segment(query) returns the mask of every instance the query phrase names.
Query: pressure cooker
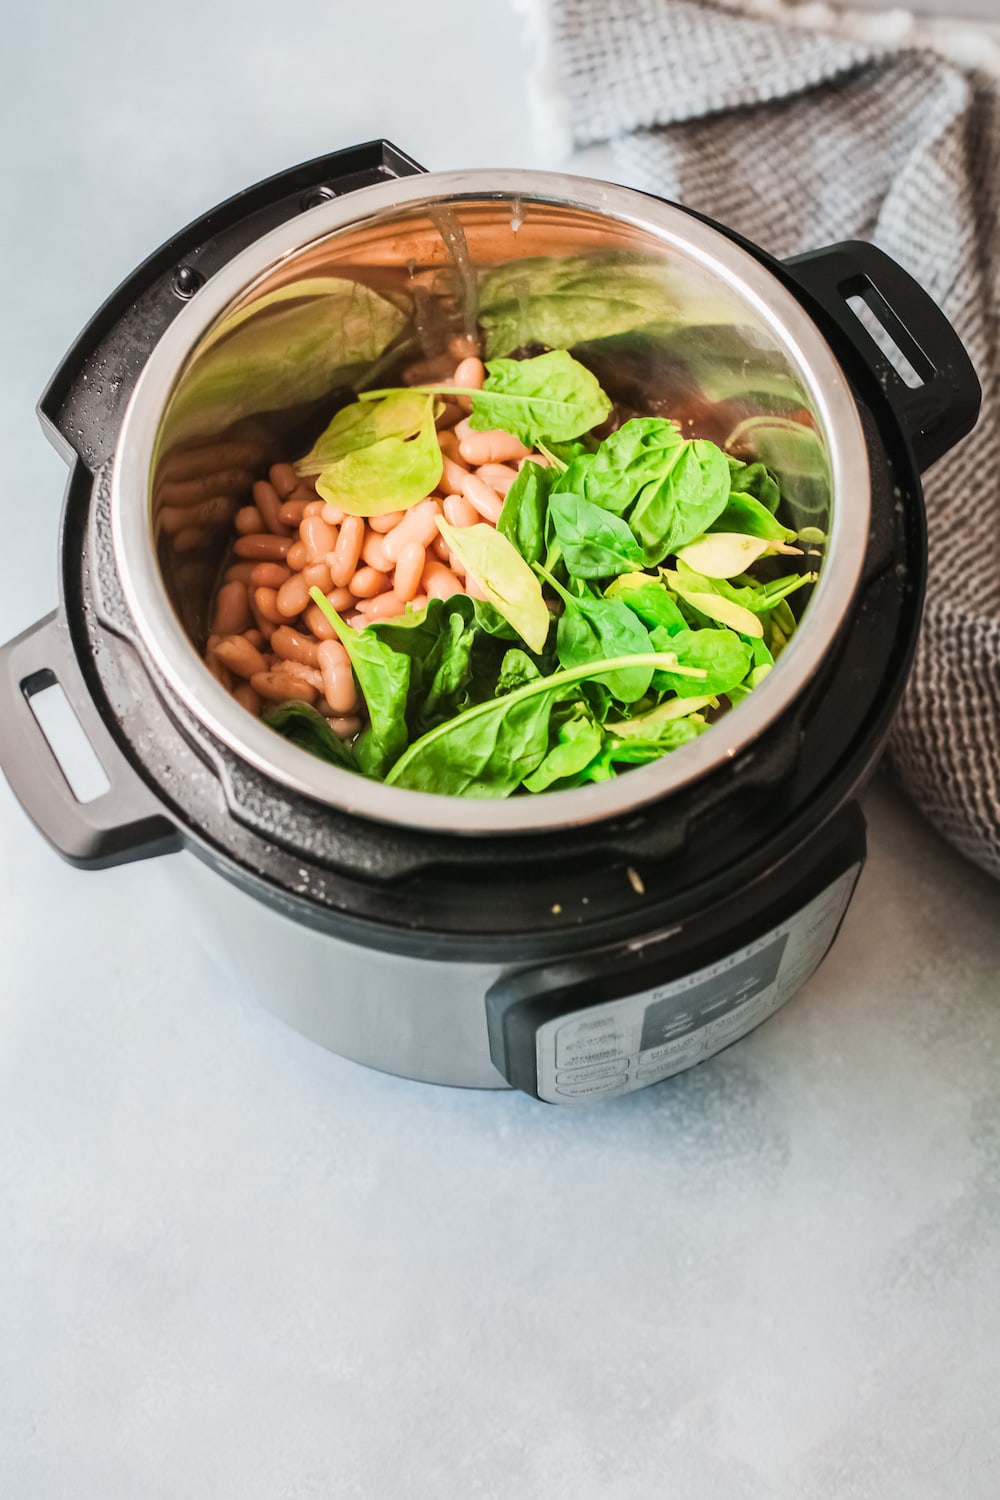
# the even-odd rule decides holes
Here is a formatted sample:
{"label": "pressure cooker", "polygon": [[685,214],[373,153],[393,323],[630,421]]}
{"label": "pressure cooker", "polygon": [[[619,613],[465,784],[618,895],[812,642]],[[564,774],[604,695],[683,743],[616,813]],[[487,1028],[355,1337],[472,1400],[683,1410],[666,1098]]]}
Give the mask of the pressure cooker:
{"label": "pressure cooker", "polygon": [[[176,234],[117,289],[80,336],[40,400],[42,424],[70,465],[60,540],[61,607],[0,650],[0,763],[23,807],[62,856],[86,870],[184,850],[175,867],[196,924],[248,988],[305,1034],[354,1061],[430,1083],[522,1090],[554,1105],[605,1099],[659,1082],[714,1055],[769,1017],[805,983],[833,943],[865,862],[865,825],[858,798],[876,765],[914,653],[927,565],[920,474],[974,426],[981,389],[959,338],[930,297],[891,259],[869,244],[849,241],[779,263],[732,231],[672,202],[575,176],[516,170],[431,173],[380,140],[313,160],[242,192]],[[379,784],[314,758],[246,713],[202,664],[208,609],[227,539],[206,524],[166,534],[155,476],[206,441],[256,422],[288,456],[327,420],[331,404],[390,366],[393,348],[431,358],[458,327],[482,329],[487,299],[510,350],[566,346],[639,411],[686,410],[693,425],[733,403],[747,428],[772,437],[791,408],[812,446],[775,442],[760,454],[776,472],[794,524],[825,540],[819,575],[793,639],[761,686],[699,737],[651,764],[587,787],[500,800],[442,796]],[[58,683],[107,773],[106,791],[79,801],[31,707],[34,697]],[[221,468],[195,488],[235,498],[247,477]],[[358,288],[356,309],[328,317],[330,283]],[[392,309],[383,328],[372,306]]]}

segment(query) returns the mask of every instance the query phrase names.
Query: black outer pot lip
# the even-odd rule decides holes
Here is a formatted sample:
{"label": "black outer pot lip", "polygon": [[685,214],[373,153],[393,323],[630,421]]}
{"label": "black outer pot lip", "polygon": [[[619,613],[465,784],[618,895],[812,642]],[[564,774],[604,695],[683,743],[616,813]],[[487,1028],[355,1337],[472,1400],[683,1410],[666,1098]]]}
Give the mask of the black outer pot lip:
{"label": "black outer pot lip", "polygon": [[[390,188],[381,185],[350,194],[350,203],[327,203],[303,216],[312,228],[283,226],[252,244],[199,292],[201,314],[192,324],[193,304],[174,320],[141,374],[119,433],[113,477],[112,513],[118,565],[144,657],[171,693],[249,764],[278,783],[353,815],[450,835],[504,837],[582,826],[622,816],[698,780],[748,748],[781,715],[789,700],[806,687],[822,661],[817,632],[823,631],[828,648],[855,593],[862,564],[860,536],[868,521],[852,509],[868,507],[867,454],[847,380],[827,342],[769,262],[722,228],[681,208],[627,189],[562,174],[489,171],[424,175]],[[464,196],[566,202],[655,229],[665,244],[699,244],[691,226],[709,230],[704,256],[778,328],[804,371],[821,370],[827,384],[812,390],[829,435],[835,494],[854,496],[853,508],[835,504],[831,550],[809,606],[807,621],[776,669],[747,702],[704,737],[649,767],[636,768],[614,783],[505,803],[447,798],[386,787],[321,764],[303,765],[303,754],[248,718],[198,663],[162,591],[146,523],[128,497],[142,492],[168,387],[193,344],[234,296],[284,253],[399,204]],[[192,702],[191,679],[197,680],[197,702]]]}

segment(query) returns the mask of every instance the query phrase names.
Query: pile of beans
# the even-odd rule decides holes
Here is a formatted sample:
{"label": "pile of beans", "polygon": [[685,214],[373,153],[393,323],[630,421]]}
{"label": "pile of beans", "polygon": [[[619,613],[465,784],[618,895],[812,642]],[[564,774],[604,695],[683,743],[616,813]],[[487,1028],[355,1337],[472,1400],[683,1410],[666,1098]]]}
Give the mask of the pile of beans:
{"label": "pile of beans", "polygon": [[[252,502],[235,512],[236,539],[214,601],[205,657],[209,669],[243,707],[258,717],[269,705],[295,700],[308,702],[325,715],[336,733],[350,738],[361,729],[364,706],[359,702],[347,651],[319,607],[309,599],[309,589],[317,586],[352,628],[424,607],[430,598],[483,594],[448,549],[436,526],[438,515],[458,529],[485,521],[496,526],[505,496],[524,461],[546,462],[505,431],[472,431],[466,416],[470,402],[456,395],[436,420],[444,470],[437,490],[412,507],[365,519],[351,515],[317,497],[314,480],[300,478],[290,464],[278,463],[253,485]],[[455,368],[452,384],[469,389],[480,389],[486,375],[480,359],[467,356]]]}

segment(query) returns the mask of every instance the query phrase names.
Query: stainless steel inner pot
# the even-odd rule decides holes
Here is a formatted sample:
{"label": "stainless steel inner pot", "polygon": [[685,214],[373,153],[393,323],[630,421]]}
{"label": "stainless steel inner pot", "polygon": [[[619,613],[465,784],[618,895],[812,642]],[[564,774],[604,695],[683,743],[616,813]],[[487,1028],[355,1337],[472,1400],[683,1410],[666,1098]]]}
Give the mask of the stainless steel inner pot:
{"label": "stainless steel inner pot", "polygon": [[[139,379],[122,424],[115,459],[111,505],[118,567],[149,667],[231,750],[284,785],[349,812],[396,824],[467,834],[509,833],[586,824],[646,804],[729,760],[764,731],[813,677],[850,609],[860,577],[869,528],[870,480],[861,424],[845,378],[825,341],[793,295],[753,255],[681,209],[626,189],[562,174],[479,171],[424,175],[380,184],[324,203],[259,239],[201,288],[160,339]],[[615,395],[641,411],[685,415],[691,432],[721,441],[733,434],[774,468],[801,520],[829,534],[826,556],[800,629],[763,685],[705,735],[656,762],[599,785],[496,803],[406,791],[363,779],[313,758],[253,719],[216,682],[200,660],[209,602],[231,532],[231,516],[246,475],[221,472],[211,478],[218,514],[185,533],[163,524],[170,497],[162,476],[226,433],[255,432],[277,457],[296,457],[350,387],[387,383],[404,367],[444,375],[454,361],[447,343],[478,326],[486,330],[488,357],[537,343],[575,348]],[[802,467],[797,445],[776,441],[791,410],[808,412],[814,432],[809,464]]]}

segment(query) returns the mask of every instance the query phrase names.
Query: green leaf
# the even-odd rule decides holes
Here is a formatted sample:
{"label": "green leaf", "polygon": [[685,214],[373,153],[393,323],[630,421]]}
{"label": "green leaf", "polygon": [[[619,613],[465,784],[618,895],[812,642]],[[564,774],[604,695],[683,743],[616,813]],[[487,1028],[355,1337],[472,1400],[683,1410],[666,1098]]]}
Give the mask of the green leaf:
{"label": "green leaf", "polygon": [[475,430],[502,429],[515,435],[525,444],[532,445],[540,439],[563,441],[577,437],[604,421],[611,414],[611,403],[592,374],[562,348],[526,360],[496,359],[487,363],[488,374],[482,391],[471,392],[473,411],[469,424]]}
{"label": "green leaf", "polygon": [[619,576],[605,591],[605,598],[620,599],[650,628],[663,627],[670,631],[687,629],[687,621],[661,581],[645,573],[627,573]]}
{"label": "green leaf", "polygon": [[427,396],[411,390],[399,390],[378,401],[358,401],[339,410],[322,434],[317,438],[311,450],[294,465],[300,475],[313,476],[356,450],[366,448],[387,437],[407,439],[420,433],[426,417]]}
{"label": "green leaf", "polygon": [[[611,658],[647,655],[651,649],[649,633],[635,614],[621,600],[573,596],[550,575],[539,570],[563,600],[565,608],[557,626],[556,645],[560,665],[566,669]],[[604,684],[614,697],[625,703],[633,702],[642,697],[650,686],[652,670],[637,664],[607,675],[594,671],[592,680]]]}
{"label": "green leaf", "polygon": [[730,630],[715,630],[708,628],[670,632],[662,627],[653,631],[650,639],[654,649],[673,652],[680,666],[700,669],[702,675],[698,680],[667,669],[654,673],[652,684],[657,691],[672,691],[680,698],[706,694],[716,696],[726,693],[743,680],[750,668],[752,659],[750,647]]}
{"label": "green leaf", "polygon": [[433,729],[409,746],[385,778],[388,784],[447,794],[492,797],[508,796],[540,763],[548,749],[551,710],[569,688],[586,681],[594,673],[608,677],[622,671],[644,671],[650,676],[657,667],[672,665],[672,658],[652,652],[636,658],[622,657],[583,665],[534,680],[500,698],[474,705],[455,718]]}
{"label": "green leaf", "polygon": [[508,539],[487,523],[457,529],[439,517],[438,527],[448,546],[461,560],[467,571],[481,587],[488,600],[518,632],[532,650],[538,653],[544,648],[551,617],[545,604],[539,580]]}
{"label": "green leaf", "polygon": [[635,735],[618,740],[610,740],[603,753],[610,763],[644,764],[657,760],[665,754],[696,738],[710,727],[704,719],[695,712],[666,724],[653,738],[645,739]]}
{"label": "green leaf", "polygon": [[507,538],[528,564],[544,561],[545,553],[545,534],[548,497],[556,475],[554,470],[531,462],[526,462],[505,497],[497,527],[498,532]]}
{"label": "green leaf", "polygon": [[355,630],[344,622],[319,588],[311,588],[310,596],[329,621],[347,650],[359,689],[365,701],[370,722],[357,744],[358,759],[362,770],[369,776],[380,777],[405,748],[408,738],[406,712],[411,666],[410,658],[395,651],[370,629]]}
{"label": "green leaf", "polygon": [[724,509],[729,495],[729,468],[725,454],[714,443],[699,439],[683,442],[679,450],[671,450],[662,478],[650,482],[643,488],[629,517],[630,527],[642,544],[647,565],[654,565],[705,530]]}
{"label": "green leaf", "polygon": [[704,533],[676,551],[676,558],[703,575],[714,578],[731,578],[743,573],[759,559],[776,549],[770,539],[733,532],[719,532]]}
{"label": "green leaf", "polygon": [[317,481],[317,492],[323,499],[353,515],[376,516],[415,505],[433,491],[442,474],[442,455],[436,437],[433,396],[423,396],[424,409],[418,434],[408,439],[390,435],[346,453],[343,457],[324,467]]}
{"label": "green leaf", "polygon": [[703,695],[698,697],[678,698],[670,700],[643,714],[607,726],[608,733],[619,739],[633,738],[649,742],[655,741],[673,723],[707,706],[712,706],[715,702],[714,695]]}
{"label": "green leaf", "polygon": [[343,739],[334,733],[325,717],[310,705],[300,701],[290,701],[271,710],[263,716],[263,722],[287,739],[309,753],[345,769],[357,771],[357,762],[351,746]]}
{"label": "green leaf", "polygon": [[537,679],[542,675],[538,667],[525,652],[517,648],[507,650],[503,658],[495,690],[495,696],[499,697]]}
{"label": "green leaf", "polygon": [[[676,423],[660,418],[632,418],[607,437],[582,470],[582,492],[585,498],[620,516],[624,515],[644,490],[659,483],[680,455],[684,440]],[[580,483],[574,474],[572,484]]]}
{"label": "green leaf", "polygon": [[535,771],[525,779],[524,786],[529,792],[536,793],[546,790],[555,782],[574,776],[583,770],[600,751],[602,743],[602,731],[588,716],[577,714],[563,722],[559,727],[556,741]]}
{"label": "green leaf", "polygon": [[454,610],[447,612],[435,646],[426,660],[420,699],[416,709],[416,721],[421,732],[455,715],[467,705],[468,690],[472,677],[472,653],[476,638],[476,629],[465,620],[462,613]]}
{"label": "green leaf", "polygon": [[780,523],[766,506],[750,495],[738,491],[730,494],[724,509],[708,529],[709,533],[720,532],[738,532],[747,535],[782,542],[794,542],[799,534]]}
{"label": "green leaf", "polygon": [[165,416],[161,446],[202,436],[215,436],[241,418],[322,399],[340,387],[362,382],[388,346],[404,330],[408,314],[393,302],[360,283],[344,278],[313,278],[260,299],[222,322],[197,353]]}
{"label": "green leaf", "polygon": [[747,464],[727,454],[730,470],[730,485],[732,494],[740,494],[755,500],[772,514],[776,512],[781,499],[780,488],[777,480],[761,462]]}
{"label": "green leaf", "polygon": [[567,569],[571,576],[586,579],[606,578],[641,565],[643,554],[627,523],[619,517],[577,495],[558,492],[550,496],[548,512]]}

